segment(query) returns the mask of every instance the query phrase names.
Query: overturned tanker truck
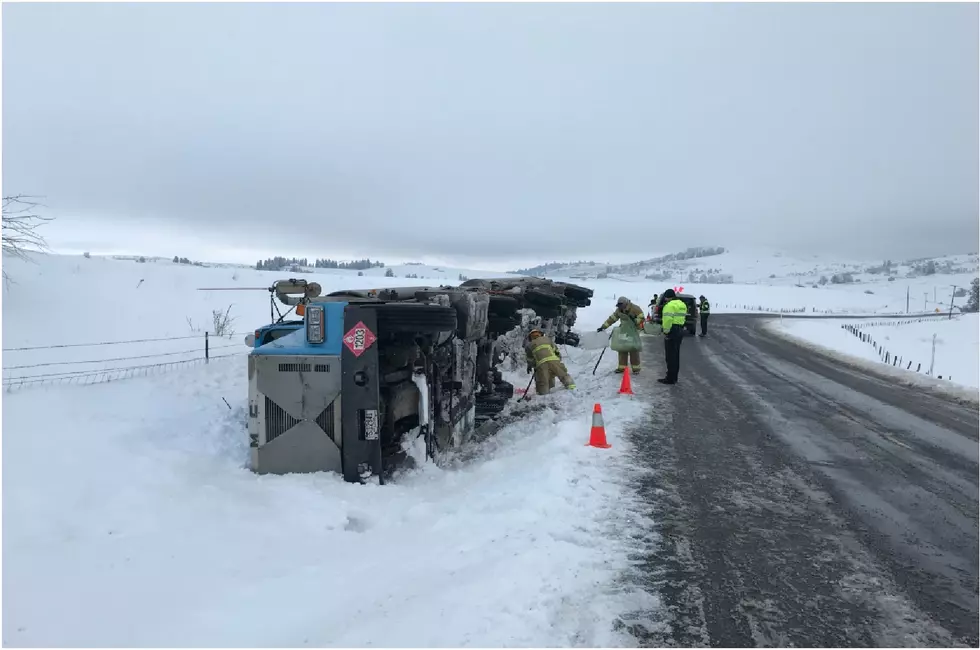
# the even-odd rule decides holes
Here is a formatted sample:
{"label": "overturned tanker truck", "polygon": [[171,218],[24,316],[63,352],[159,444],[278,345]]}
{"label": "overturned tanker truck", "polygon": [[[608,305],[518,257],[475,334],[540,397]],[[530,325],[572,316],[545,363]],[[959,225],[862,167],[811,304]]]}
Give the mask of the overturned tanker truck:
{"label": "overturned tanker truck", "polygon": [[[585,287],[538,278],[471,279],[458,286],[412,287],[337,291],[323,296],[319,284],[300,279],[277,281],[269,290],[273,322],[248,335],[248,430],[251,470],[262,473],[337,471],[349,482],[362,482],[376,475],[382,483],[403,457],[402,443],[407,435],[423,437],[428,458],[463,444],[477,428],[497,417],[514,394],[514,386],[503,380],[498,366],[507,355],[519,354],[524,336],[533,325],[542,329],[560,343],[578,346],[579,336],[572,331],[578,307],[589,306],[594,291]],[[275,300],[291,308],[283,316]],[[294,311],[303,318],[286,319]]]}

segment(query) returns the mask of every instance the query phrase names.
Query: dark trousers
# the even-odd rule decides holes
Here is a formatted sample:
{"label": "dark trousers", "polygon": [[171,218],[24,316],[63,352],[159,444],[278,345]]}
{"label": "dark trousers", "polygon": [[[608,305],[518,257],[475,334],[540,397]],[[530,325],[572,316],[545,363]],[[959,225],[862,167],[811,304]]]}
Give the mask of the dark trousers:
{"label": "dark trousers", "polygon": [[665,356],[667,369],[665,378],[669,381],[677,381],[679,369],[680,349],[683,338],[683,329],[675,325],[673,329],[665,338]]}
{"label": "dark trousers", "polygon": [[707,333],[707,323],[709,315],[710,314],[700,313],[701,327],[701,334],[703,335]]}

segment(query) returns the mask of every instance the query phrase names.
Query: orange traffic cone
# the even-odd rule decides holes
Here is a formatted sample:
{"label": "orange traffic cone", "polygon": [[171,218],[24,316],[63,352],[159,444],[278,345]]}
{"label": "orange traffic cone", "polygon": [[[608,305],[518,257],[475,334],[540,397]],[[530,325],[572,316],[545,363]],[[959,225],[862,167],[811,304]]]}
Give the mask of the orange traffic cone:
{"label": "orange traffic cone", "polygon": [[634,395],[631,386],[630,372],[630,368],[626,367],[624,370],[623,377],[619,394],[623,394]]}
{"label": "orange traffic cone", "polygon": [[590,446],[598,448],[611,448],[611,445],[607,443],[603,420],[601,410],[600,404],[596,403],[593,411],[590,441],[586,446]]}

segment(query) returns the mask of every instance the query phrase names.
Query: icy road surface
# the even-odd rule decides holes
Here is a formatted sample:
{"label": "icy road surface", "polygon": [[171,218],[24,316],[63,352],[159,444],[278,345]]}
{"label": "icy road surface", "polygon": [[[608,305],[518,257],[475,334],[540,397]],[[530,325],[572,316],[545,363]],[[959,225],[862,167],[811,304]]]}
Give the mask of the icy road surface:
{"label": "icy road surface", "polygon": [[633,431],[633,442],[652,471],[643,486],[663,542],[648,558],[647,584],[660,591],[669,612],[667,625],[657,631],[635,626],[633,631],[644,645],[781,646],[937,646],[978,645],[978,413],[975,406],[963,406],[919,389],[891,384],[772,335],[759,317],[714,315],[708,338],[686,338],[682,346],[680,384],[669,387],[655,383],[664,366],[661,338],[647,339],[649,372],[637,378],[638,391],[655,395],[646,422]]}

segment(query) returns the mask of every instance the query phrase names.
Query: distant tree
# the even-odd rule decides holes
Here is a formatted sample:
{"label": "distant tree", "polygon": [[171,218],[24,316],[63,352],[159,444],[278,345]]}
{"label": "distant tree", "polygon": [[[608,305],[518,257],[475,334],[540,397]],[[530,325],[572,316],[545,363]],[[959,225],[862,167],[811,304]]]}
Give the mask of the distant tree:
{"label": "distant tree", "polygon": [[461,273],[460,273],[458,277],[459,282],[464,282],[468,280],[469,278]]}
{"label": "distant tree", "polygon": [[175,256],[173,259],[173,263],[180,263],[180,259],[179,256]]}
{"label": "distant tree", "polygon": [[388,268],[385,273],[385,277],[394,277],[394,273],[392,269],[390,268]]}
{"label": "distant tree", "polygon": [[138,263],[145,263],[146,261],[145,257],[141,256],[137,259]]}
{"label": "distant tree", "polygon": [[825,276],[821,276],[819,280],[819,284],[822,285],[826,285],[828,282],[828,278]]}
{"label": "distant tree", "polygon": [[84,258],[89,259],[91,258],[90,252],[84,252],[83,255]]}
{"label": "distant tree", "polygon": [[364,276],[363,271],[358,271],[357,274],[359,276]]}
{"label": "distant tree", "polygon": [[969,298],[966,304],[961,311],[973,313],[980,311],[980,278],[976,278],[971,282]]}
{"label": "distant tree", "polygon": [[[45,238],[36,231],[39,227],[52,220],[50,217],[43,217],[36,214],[35,210],[40,204],[29,199],[34,197],[21,195],[3,197],[2,208],[2,251],[3,257],[9,255],[15,258],[30,261],[29,253],[45,253],[49,251]],[[9,282],[9,277],[5,267],[2,272],[3,280]]]}

